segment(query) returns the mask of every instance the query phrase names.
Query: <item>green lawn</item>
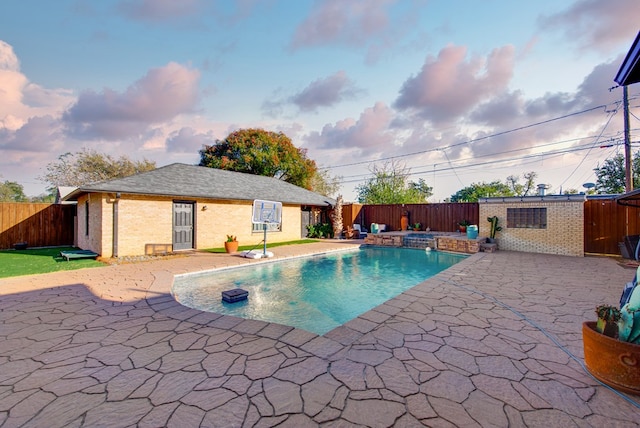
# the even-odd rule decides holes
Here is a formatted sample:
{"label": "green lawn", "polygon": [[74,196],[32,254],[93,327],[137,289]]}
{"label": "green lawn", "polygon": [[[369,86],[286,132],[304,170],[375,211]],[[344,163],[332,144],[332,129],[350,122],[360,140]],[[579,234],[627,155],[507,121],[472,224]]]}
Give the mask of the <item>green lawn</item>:
{"label": "green lawn", "polygon": [[105,266],[105,264],[92,259],[82,259],[67,261],[59,255],[60,251],[77,249],[72,247],[57,247],[55,248],[32,249],[20,250],[0,250],[0,278],[60,271],[91,267],[96,267]]}
{"label": "green lawn", "polygon": [[[287,245],[302,244],[320,242],[315,239],[303,239],[301,240],[289,241],[285,242],[271,243],[267,243],[267,248],[270,248]],[[263,249],[263,244],[262,243],[255,245],[239,246],[238,251],[250,250],[254,249],[258,250]],[[203,250],[212,253],[225,253],[225,247],[220,247],[218,248],[213,248]]]}

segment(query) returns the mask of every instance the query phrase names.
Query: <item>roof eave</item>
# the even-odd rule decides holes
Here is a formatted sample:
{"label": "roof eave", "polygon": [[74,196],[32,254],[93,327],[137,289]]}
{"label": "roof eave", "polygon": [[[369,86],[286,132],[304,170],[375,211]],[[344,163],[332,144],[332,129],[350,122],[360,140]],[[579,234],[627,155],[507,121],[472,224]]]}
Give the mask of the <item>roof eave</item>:
{"label": "roof eave", "polygon": [[617,74],[614,80],[617,83],[622,86],[626,86],[632,84],[640,82],[640,31],[638,33]]}

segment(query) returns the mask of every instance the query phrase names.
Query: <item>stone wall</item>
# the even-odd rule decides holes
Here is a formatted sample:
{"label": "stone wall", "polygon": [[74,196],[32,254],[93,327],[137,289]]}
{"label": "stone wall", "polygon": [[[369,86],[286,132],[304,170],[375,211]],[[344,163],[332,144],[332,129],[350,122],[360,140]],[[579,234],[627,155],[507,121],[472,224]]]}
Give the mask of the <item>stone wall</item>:
{"label": "stone wall", "polygon": [[[501,231],[496,233],[496,241],[500,250],[579,256],[584,256],[584,203],[586,199],[584,195],[564,195],[560,196],[541,196],[517,198],[488,198],[479,201],[479,235],[489,237],[490,224],[487,220],[488,217],[497,216],[499,220],[498,226],[502,227]],[[507,208],[547,208],[547,228],[540,229],[523,227],[513,228],[507,227]]]}

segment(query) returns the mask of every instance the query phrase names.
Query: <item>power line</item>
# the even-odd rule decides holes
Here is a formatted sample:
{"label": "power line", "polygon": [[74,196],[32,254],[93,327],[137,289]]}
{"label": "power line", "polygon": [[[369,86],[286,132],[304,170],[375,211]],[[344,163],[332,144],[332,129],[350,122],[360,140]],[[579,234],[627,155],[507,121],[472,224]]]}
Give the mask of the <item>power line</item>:
{"label": "power line", "polygon": [[[391,156],[382,158],[375,160],[367,160],[320,168],[321,170],[330,169],[367,164],[374,162],[389,160],[437,151],[444,151],[458,146],[470,144],[496,137],[519,131],[533,127],[549,123],[596,110],[602,108],[606,108],[608,104],[604,104],[595,107],[557,117],[512,129],[457,143],[442,147],[419,151],[406,154]],[[617,106],[619,102],[613,103]]]}
{"label": "power line", "polygon": [[[532,159],[543,156],[547,156],[554,157],[570,153],[586,150],[591,150],[593,147],[591,144],[558,150],[557,151],[531,154],[519,157],[507,158],[496,160],[490,160],[466,165],[458,166],[457,169],[463,169],[481,166],[492,165],[499,163],[504,163],[517,161],[521,160]],[[444,167],[437,169],[435,164],[433,169],[427,169],[410,173],[406,175],[408,176],[420,175],[454,170],[454,166]],[[351,180],[341,180],[340,182],[343,184],[360,182],[374,175],[370,174],[365,174],[350,176],[345,178],[363,177]],[[614,144],[617,145],[621,144],[621,142]]]}
{"label": "power line", "polygon": [[580,162],[571,173],[560,185],[561,188],[573,175],[583,163],[590,152],[595,146],[595,145],[601,137],[603,134],[605,130],[617,112],[617,110],[610,112],[608,119],[604,125],[598,137],[594,142],[594,143],[589,151],[588,151]]}

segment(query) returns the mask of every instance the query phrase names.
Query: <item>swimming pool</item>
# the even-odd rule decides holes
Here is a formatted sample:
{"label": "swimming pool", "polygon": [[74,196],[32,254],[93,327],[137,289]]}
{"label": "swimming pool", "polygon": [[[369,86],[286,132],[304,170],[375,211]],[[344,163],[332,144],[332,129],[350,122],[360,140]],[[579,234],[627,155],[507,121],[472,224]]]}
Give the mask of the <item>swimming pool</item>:
{"label": "swimming pool", "polygon": [[[177,301],[186,306],[200,310],[283,324],[307,330],[321,335],[396,296],[406,290],[464,259],[467,255],[399,248],[363,247],[358,250],[254,265],[222,271],[176,276],[172,291]],[[241,288],[249,292],[248,300],[234,303],[223,302],[221,298],[222,291]]]}

